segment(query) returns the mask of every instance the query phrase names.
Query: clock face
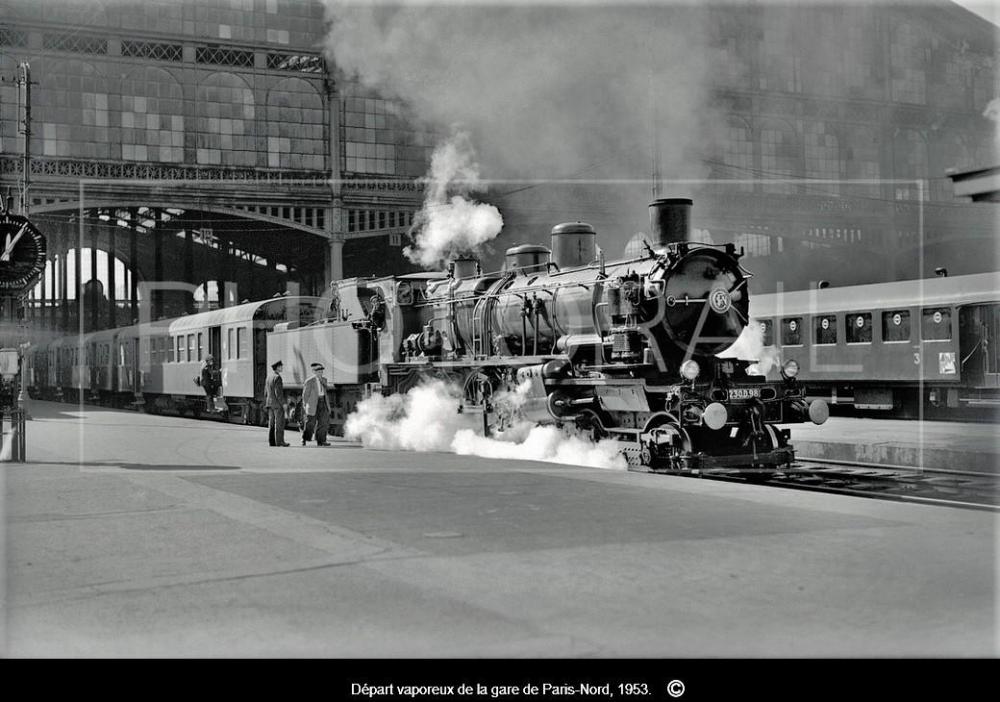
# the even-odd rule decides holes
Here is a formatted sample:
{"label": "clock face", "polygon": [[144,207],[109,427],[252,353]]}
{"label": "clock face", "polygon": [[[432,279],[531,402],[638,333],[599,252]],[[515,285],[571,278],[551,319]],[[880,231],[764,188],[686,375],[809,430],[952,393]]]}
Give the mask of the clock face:
{"label": "clock face", "polygon": [[0,291],[9,292],[23,292],[33,285],[44,270],[46,261],[46,243],[45,238],[32,223],[23,216],[8,213],[0,215]]}

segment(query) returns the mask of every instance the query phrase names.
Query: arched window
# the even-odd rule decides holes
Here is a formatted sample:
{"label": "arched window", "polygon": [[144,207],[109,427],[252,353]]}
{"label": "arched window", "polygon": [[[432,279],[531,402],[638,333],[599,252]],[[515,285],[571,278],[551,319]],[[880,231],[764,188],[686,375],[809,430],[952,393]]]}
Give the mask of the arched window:
{"label": "arched window", "polygon": [[815,190],[822,193],[840,194],[841,182],[843,168],[838,139],[829,126],[823,122],[818,122],[808,125],[805,134],[805,162],[806,176],[810,178],[838,182],[830,182],[818,184]]}
{"label": "arched window", "polygon": [[327,145],[324,138],[326,117],[321,98],[314,87],[304,80],[297,78],[289,78],[281,81],[270,90],[267,100],[268,167],[275,168],[308,169],[323,170]]}
{"label": "arched window", "polygon": [[123,160],[147,161],[180,162],[184,161],[184,119],[183,92],[179,83],[165,70],[149,67],[134,71],[122,80],[121,134]]}
{"label": "arched window", "polygon": [[418,130],[401,113],[401,104],[384,99],[354,83],[347,83],[344,90],[344,97],[341,103],[341,131],[344,147],[342,166],[345,171],[353,173],[418,176],[425,173],[430,159],[434,137],[430,132]]}
{"label": "arched window", "polygon": [[878,131],[874,128],[852,125],[845,133],[846,144],[844,169],[846,178],[858,181],[867,181],[848,185],[841,189],[841,194],[849,191],[852,196],[879,198],[881,189],[880,176],[880,164],[881,152]]}
{"label": "arched window", "polygon": [[776,122],[766,122],[760,130],[761,176],[765,192],[790,194],[796,191],[795,183],[791,181],[801,173],[801,161],[795,131],[789,124]]}
{"label": "arched window", "polygon": [[253,92],[243,79],[231,73],[214,73],[197,87],[197,116],[195,128],[197,135],[197,146],[196,157],[199,164],[235,166],[257,166],[255,111]]}
{"label": "arched window", "polygon": [[918,182],[897,182],[894,186],[895,200],[915,200],[920,199],[922,191],[923,198],[927,198],[926,180],[928,172],[927,147],[924,138],[917,130],[907,129],[899,129],[896,133],[894,140],[894,179],[898,181],[920,181]]}
{"label": "arched window", "polygon": [[48,157],[117,158],[118,154],[112,152],[110,133],[111,122],[109,118],[109,99],[108,80],[91,63],[79,60],[44,60],[32,62],[32,79],[40,84],[32,93],[33,109],[33,146],[35,153]]}
{"label": "arched window", "polygon": [[753,191],[753,185],[752,180],[754,176],[753,151],[753,142],[751,130],[743,120],[736,118],[730,118],[727,130],[727,138],[723,155],[723,161],[727,167],[724,177],[732,179],[740,179],[744,181],[737,186],[740,190]]}

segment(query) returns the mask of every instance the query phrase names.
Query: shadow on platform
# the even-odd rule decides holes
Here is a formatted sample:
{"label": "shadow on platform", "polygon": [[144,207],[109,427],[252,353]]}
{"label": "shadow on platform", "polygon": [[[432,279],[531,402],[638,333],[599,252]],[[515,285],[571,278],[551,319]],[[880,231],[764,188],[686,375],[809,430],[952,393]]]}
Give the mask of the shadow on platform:
{"label": "shadow on platform", "polygon": [[76,467],[82,469],[97,469],[110,468],[126,470],[153,471],[239,471],[243,469],[239,466],[218,465],[157,464],[138,464],[130,462],[102,461],[90,462],[68,461],[49,461],[34,463],[30,462],[21,465],[35,467],[57,466],[62,467]]}

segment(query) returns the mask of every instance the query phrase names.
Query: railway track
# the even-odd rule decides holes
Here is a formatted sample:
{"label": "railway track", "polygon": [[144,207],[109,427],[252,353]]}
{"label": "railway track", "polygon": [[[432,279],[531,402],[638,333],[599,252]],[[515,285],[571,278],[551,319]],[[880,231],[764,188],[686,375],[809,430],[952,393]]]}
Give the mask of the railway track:
{"label": "railway track", "polygon": [[[1000,512],[1000,486],[996,475],[981,472],[917,468],[804,458],[766,480],[754,480],[759,484],[874,498]],[[701,477],[712,479],[747,482],[746,476],[733,471],[705,471]]]}

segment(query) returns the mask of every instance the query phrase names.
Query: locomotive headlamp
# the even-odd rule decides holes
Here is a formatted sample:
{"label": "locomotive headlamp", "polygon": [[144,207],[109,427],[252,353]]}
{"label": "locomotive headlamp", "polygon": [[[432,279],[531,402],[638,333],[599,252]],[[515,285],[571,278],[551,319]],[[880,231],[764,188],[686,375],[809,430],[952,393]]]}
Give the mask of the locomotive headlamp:
{"label": "locomotive headlamp", "polygon": [[680,368],[680,373],[683,378],[692,381],[698,377],[700,373],[700,368],[697,362],[693,360],[688,360],[683,363]]}
{"label": "locomotive headlamp", "polygon": [[782,375],[786,378],[795,378],[799,371],[799,364],[793,359],[784,363],[782,367]]}

